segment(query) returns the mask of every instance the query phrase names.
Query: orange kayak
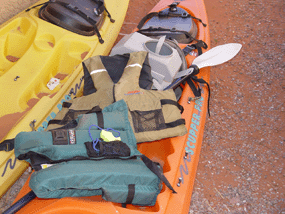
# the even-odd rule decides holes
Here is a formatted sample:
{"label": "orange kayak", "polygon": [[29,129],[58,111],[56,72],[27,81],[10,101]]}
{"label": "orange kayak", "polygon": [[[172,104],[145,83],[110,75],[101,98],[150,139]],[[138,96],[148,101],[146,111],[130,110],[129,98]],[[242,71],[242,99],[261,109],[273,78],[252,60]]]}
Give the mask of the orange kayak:
{"label": "orange kayak", "polygon": [[[188,131],[186,135],[178,137],[163,139],[164,140],[138,144],[138,150],[152,160],[159,160],[163,165],[163,170],[164,174],[177,193],[173,194],[171,190],[164,186],[157,198],[156,204],[150,207],[142,206],[127,205],[124,207],[120,204],[105,201],[99,196],[71,198],[71,197],[59,199],[43,199],[35,198],[16,213],[67,213],[71,213],[122,214],[140,214],[157,213],[161,214],[188,213],[190,205],[191,197],[202,143],[203,133],[207,114],[208,92],[207,84],[199,84],[202,91],[200,99],[190,99],[195,97],[188,84],[185,84],[179,103],[185,108],[182,116],[185,120]],[[182,8],[192,15],[201,19],[204,23],[208,24],[207,16],[203,0],[180,0],[178,7]],[[204,41],[209,47],[210,39],[209,30],[208,26],[204,27],[202,23],[197,20],[193,19],[197,25],[198,31],[196,39]],[[150,12],[157,12],[166,8],[176,0],[161,0]],[[201,68],[197,77],[209,82],[210,74],[210,67]],[[20,192],[15,202],[32,190],[28,186],[29,179]],[[190,66],[195,57],[187,54],[186,59],[188,66]],[[188,44],[178,44],[182,49]]]}

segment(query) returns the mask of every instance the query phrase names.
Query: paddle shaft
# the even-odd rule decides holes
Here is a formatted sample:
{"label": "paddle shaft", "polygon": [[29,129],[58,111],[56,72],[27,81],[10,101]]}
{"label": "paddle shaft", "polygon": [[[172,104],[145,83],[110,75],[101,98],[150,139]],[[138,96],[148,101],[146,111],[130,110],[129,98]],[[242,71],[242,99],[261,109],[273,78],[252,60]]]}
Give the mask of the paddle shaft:
{"label": "paddle shaft", "polygon": [[185,75],[178,78],[172,83],[163,90],[171,89],[175,89],[178,86],[191,75],[195,75],[198,74],[199,70],[200,69],[204,67],[218,65],[228,61],[234,57],[240,50],[242,46],[241,44],[235,43],[231,43],[222,45],[213,48],[197,57],[193,60],[193,64],[187,69],[188,71]]}
{"label": "paddle shaft", "polygon": [[13,214],[15,213],[28,203],[36,197],[35,193],[32,191],[31,191],[28,193],[20,199],[14,204],[2,213],[5,214]]}
{"label": "paddle shaft", "polygon": [[187,75],[180,77],[177,79],[172,83],[164,89],[162,90],[175,89],[177,87],[185,80],[191,75],[193,75],[193,73],[196,74],[198,73],[199,69],[196,65],[192,65],[186,70],[189,70],[187,74]]}

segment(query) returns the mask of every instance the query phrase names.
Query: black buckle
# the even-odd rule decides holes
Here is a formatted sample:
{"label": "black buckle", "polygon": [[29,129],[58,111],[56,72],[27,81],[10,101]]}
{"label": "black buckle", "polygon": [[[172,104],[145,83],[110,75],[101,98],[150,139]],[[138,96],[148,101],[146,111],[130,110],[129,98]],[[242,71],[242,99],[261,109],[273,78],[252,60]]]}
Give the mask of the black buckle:
{"label": "black buckle", "polygon": [[67,132],[66,130],[62,130],[58,129],[56,130],[51,130],[53,139],[53,145],[68,145],[68,139]]}
{"label": "black buckle", "polygon": [[194,50],[195,50],[195,47],[191,45],[192,46],[188,45],[183,49],[183,50],[185,57],[187,55]]}

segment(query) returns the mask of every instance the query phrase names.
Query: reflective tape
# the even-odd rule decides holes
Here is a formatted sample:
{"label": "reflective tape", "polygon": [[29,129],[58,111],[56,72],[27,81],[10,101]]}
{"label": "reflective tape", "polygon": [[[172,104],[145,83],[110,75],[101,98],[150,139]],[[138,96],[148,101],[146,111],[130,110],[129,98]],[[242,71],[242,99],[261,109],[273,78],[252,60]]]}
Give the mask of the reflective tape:
{"label": "reflective tape", "polygon": [[137,62],[136,64],[132,64],[125,67],[127,68],[129,67],[133,67],[137,66],[141,68],[143,67],[139,64]]}
{"label": "reflective tape", "polygon": [[101,72],[106,71],[108,70],[105,69],[100,69],[96,70],[93,70],[90,74],[90,75]]}

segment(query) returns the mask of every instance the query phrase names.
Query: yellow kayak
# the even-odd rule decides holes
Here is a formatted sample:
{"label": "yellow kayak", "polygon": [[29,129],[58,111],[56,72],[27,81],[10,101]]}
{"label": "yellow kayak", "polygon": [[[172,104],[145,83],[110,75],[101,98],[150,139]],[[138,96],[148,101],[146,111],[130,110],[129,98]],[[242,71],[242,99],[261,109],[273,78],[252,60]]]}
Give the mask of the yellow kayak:
{"label": "yellow kayak", "polygon": [[[107,55],[111,49],[117,37],[125,17],[128,6],[129,0],[105,0],[105,5],[115,22],[112,23],[105,12],[99,31],[104,43],[100,43],[97,35],[89,36],[85,36],[74,33],[43,20],[38,17],[38,12],[41,7],[35,7],[27,12],[23,11],[5,23],[0,26],[0,130],[0,143],[4,140],[14,138],[20,131],[31,131],[36,130],[40,131],[47,127],[48,121],[52,119],[62,108],[61,103],[73,98],[79,89],[83,87],[83,73],[81,63],[83,60],[95,55]],[[13,151],[10,152],[0,151],[0,198],[27,168],[28,164],[23,161],[16,160]],[[36,5],[46,2],[46,0],[40,0]]]}

